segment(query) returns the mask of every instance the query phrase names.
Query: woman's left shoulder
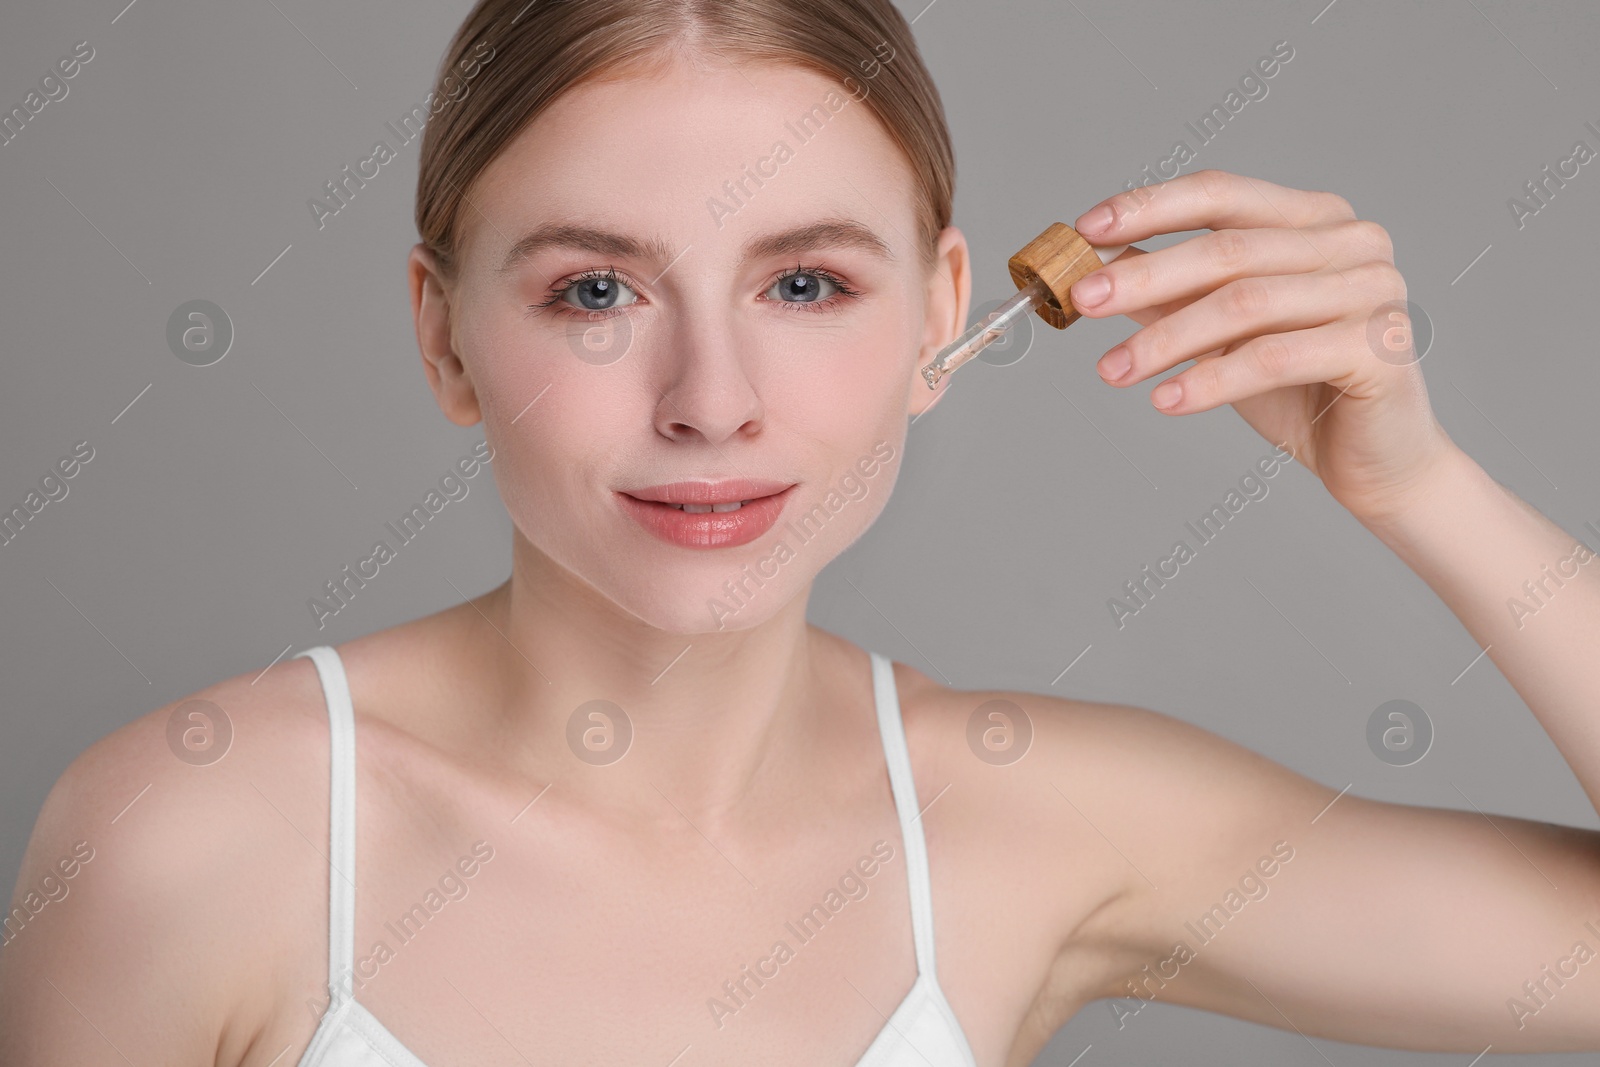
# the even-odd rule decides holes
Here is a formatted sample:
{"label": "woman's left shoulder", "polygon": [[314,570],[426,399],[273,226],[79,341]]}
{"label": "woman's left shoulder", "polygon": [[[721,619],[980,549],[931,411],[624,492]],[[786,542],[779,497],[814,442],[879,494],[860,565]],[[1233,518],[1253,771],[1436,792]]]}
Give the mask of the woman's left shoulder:
{"label": "woman's left shoulder", "polygon": [[1232,759],[1263,759],[1180,719],[1147,709],[1016,689],[956,688],[898,661],[894,668],[936,898],[951,920],[947,929],[983,931],[981,938],[949,934],[941,951],[957,973],[1019,975],[1011,1006],[1036,1021],[1038,1047],[1085,1002],[1113,993],[1126,946],[1139,940],[1151,858],[1170,850],[1170,828],[1181,823],[1193,837],[1193,826],[1173,817],[1193,801],[1198,780],[1210,778],[1212,789],[1228,790],[1226,775],[1215,776],[1217,745],[1232,747]]}
{"label": "woman's left shoulder", "polygon": [[1172,851],[1178,838],[1197,831],[1196,820],[1246,835],[1258,829],[1263,811],[1316,813],[1336,791],[1235,741],[1174,715],[1134,705],[1011,689],[959,689],[945,685],[904,664],[896,664],[908,745],[919,784],[926,781],[934,792],[946,788],[953,803],[943,822],[1008,839],[1010,846],[1038,848],[1042,835],[1064,842],[1098,838],[1097,850],[1110,842],[1132,884],[1142,879],[1126,857]]}
{"label": "woman's left shoulder", "polygon": [[1172,716],[1136,706],[1086,700],[1018,689],[960,688],[943,683],[905,662],[893,663],[908,743],[914,758],[921,752],[950,772],[992,779],[996,773],[1032,777],[1041,772],[1052,774],[1071,772],[1077,764],[1105,766],[1108,759],[1134,754],[1130,746],[1159,740],[1182,744],[1203,731]]}
{"label": "woman's left shoulder", "polygon": [[906,663],[896,662],[894,668],[910,748],[922,747],[948,763],[986,774],[990,769],[1011,769],[1019,773],[1072,774],[1087,785],[1109,774],[1122,777],[1168,759],[1214,757],[1222,760],[1272,761],[1220,735],[1174,715],[1136,705],[1015,689],[958,688],[942,683]]}

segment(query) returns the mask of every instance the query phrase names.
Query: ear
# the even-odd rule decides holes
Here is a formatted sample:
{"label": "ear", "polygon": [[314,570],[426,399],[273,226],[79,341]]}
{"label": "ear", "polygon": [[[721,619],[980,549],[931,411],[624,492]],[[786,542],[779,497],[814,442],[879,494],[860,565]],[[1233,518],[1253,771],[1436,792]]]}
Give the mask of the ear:
{"label": "ear", "polygon": [[452,283],[444,276],[432,251],[419,242],[411,250],[408,261],[408,280],[416,333],[427,379],[441,409],[452,422],[465,427],[481,421],[481,410],[472,381],[456,347],[451,316]]}
{"label": "ear", "polygon": [[933,264],[928,271],[924,305],[924,330],[908,387],[907,416],[915,417],[931,409],[948,391],[952,376],[945,376],[934,390],[929,388],[920,371],[964,331],[970,303],[971,284],[969,251],[964,236],[958,228],[951,226],[942,231],[937,242]]}

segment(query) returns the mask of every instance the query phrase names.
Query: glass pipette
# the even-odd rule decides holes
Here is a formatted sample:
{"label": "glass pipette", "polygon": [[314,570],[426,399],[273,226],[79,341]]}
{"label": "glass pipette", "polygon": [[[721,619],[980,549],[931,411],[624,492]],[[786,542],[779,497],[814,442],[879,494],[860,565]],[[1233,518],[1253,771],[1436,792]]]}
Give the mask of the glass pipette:
{"label": "glass pipette", "polygon": [[931,389],[937,388],[939,381],[996,341],[1031,311],[1037,311],[1046,322],[1061,330],[1081,315],[1071,304],[1069,290],[1076,281],[1123,253],[1129,245],[1091,246],[1076,231],[1062,223],[1054,223],[1010,259],[1008,266],[1019,291],[947,346],[921,372]]}

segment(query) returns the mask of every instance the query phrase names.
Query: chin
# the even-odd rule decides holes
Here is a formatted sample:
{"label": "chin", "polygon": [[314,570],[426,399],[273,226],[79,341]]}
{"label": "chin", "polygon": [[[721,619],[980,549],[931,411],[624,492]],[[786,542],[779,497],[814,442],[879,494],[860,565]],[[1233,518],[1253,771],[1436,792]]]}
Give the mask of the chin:
{"label": "chin", "polygon": [[679,634],[716,634],[753,628],[773,618],[801,593],[814,575],[778,566],[765,556],[745,557],[700,561],[675,575],[665,568],[655,571],[637,605],[626,606],[633,614],[658,629]]}

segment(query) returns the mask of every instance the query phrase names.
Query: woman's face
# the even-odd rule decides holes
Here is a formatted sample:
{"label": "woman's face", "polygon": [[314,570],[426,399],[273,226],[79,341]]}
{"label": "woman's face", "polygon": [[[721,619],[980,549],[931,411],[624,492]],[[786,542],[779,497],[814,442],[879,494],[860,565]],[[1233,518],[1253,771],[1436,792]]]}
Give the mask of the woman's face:
{"label": "woman's face", "polygon": [[[746,628],[769,618],[866,529],[885,505],[899,470],[908,421],[935,399],[917,372],[964,324],[969,293],[965,243],[957,230],[945,230],[933,270],[920,261],[910,166],[863,101],[875,85],[865,74],[844,87],[807,70],[769,65],[703,70],[676,61],[662,73],[586,84],[565,93],[480,174],[463,213],[458,276],[441,291],[414,256],[413,295],[428,374],[446,414],[463,425],[484,419],[497,484],[515,526],[531,547],[649,625],[681,634]],[[751,500],[734,511],[679,510],[649,497],[684,500],[665,485],[712,482],[704,501]]]}

